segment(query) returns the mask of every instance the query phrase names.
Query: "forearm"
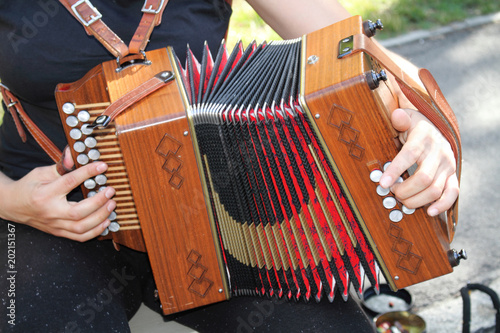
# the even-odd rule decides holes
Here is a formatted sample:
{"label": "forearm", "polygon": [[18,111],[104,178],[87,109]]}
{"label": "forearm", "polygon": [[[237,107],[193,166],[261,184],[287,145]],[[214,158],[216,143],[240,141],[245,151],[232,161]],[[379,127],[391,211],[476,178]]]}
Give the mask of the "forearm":
{"label": "forearm", "polygon": [[9,209],[8,207],[9,207],[12,197],[12,193],[10,193],[10,188],[14,181],[4,174],[5,173],[0,172],[0,218],[7,219],[10,217],[8,213]]}
{"label": "forearm", "polygon": [[295,38],[327,26],[350,16],[347,10],[336,1],[328,0],[310,0],[306,1],[302,0],[246,0],[270,27],[271,26],[282,38],[287,39]]}

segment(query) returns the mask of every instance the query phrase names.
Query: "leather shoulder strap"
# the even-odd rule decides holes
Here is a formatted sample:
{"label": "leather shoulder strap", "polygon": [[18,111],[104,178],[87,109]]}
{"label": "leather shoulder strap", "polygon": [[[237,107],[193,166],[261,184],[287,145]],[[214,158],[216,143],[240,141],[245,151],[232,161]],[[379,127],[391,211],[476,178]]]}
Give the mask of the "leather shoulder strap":
{"label": "leather shoulder strap", "polygon": [[22,107],[20,102],[4,85],[0,85],[3,100],[6,105],[8,110],[12,116],[19,134],[24,143],[27,139],[26,134],[21,124],[20,118],[33,137],[37,142],[51,158],[56,164],[61,159],[62,153],[59,149],[39,128],[28,116]]}
{"label": "leather shoulder strap", "polygon": [[136,31],[129,45],[129,49],[130,53],[135,54],[139,53],[145,50],[147,44],[150,36],[155,26],[158,26],[161,22],[162,15],[165,8],[169,0],[146,0],[142,10],[143,14],[142,18]]}
{"label": "leather shoulder strap", "polygon": [[169,0],[146,0],[142,9],[143,16],[129,46],[128,46],[102,21],[102,15],[97,8],[93,6],[90,0],[59,0],[62,5],[83,25],[87,34],[92,35],[112,53],[116,57],[121,59],[130,53],[134,54],[139,53],[144,50],[148,42],[154,27],[161,23],[161,16]]}

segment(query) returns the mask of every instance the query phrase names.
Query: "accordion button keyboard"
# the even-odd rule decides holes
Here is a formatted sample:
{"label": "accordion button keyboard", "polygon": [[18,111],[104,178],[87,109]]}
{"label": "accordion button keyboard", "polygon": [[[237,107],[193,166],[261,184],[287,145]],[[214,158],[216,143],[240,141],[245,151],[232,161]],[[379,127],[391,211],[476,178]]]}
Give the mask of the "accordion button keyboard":
{"label": "accordion button keyboard", "polygon": [[370,178],[372,182],[377,183],[379,182],[383,173],[382,171],[377,169],[378,170],[373,170],[370,174]]}
{"label": "accordion button keyboard", "polygon": [[85,151],[86,147],[87,146],[83,143],[84,142],[78,141],[74,143],[73,148],[76,152],[81,153],[83,153]]}
{"label": "accordion button keyboard", "polygon": [[73,116],[70,116],[66,118],[66,124],[70,127],[75,127],[77,126],[79,122],[77,117]]}
{"label": "accordion button keyboard", "polygon": [[82,136],[82,132],[78,129],[75,128],[71,130],[70,133],[69,132],[71,138],[75,140],[79,140]]}
{"label": "accordion button keyboard", "polygon": [[109,216],[108,219],[111,221],[115,221],[117,218],[117,214],[114,210]]}
{"label": "accordion button keyboard", "polygon": [[96,175],[95,180],[97,184],[103,186],[101,185],[105,185],[107,181],[107,177],[104,175],[102,174],[97,176]]}
{"label": "accordion button keyboard", "polygon": [[90,119],[90,113],[87,111],[83,110],[78,113],[78,117],[79,121],[84,122],[88,122]]}
{"label": "accordion button keyboard", "polygon": [[109,234],[109,230],[107,227],[101,234],[101,236],[107,236]]}
{"label": "accordion button keyboard", "polygon": [[93,137],[87,137],[85,140],[85,146],[89,148],[95,148],[97,144],[97,140]]}
{"label": "accordion button keyboard", "polygon": [[383,206],[387,209],[394,209],[392,208],[396,207],[397,203],[396,199],[393,197],[386,197],[383,201]]}
{"label": "accordion button keyboard", "polygon": [[98,160],[100,157],[100,152],[96,149],[91,149],[88,153],[88,157],[92,160]]}
{"label": "accordion button keyboard", "polygon": [[90,190],[91,190],[95,188],[97,184],[96,184],[95,180],[91,179],[89,179],[84,182],[84,187]]}
{"label": "accordion button keyboard", "polygon": [[84,165],[88,164],[89,160],[89,157],[88,156],[84,154],[81,154],[77,156],[77,161],[80,165]]}
{"label": "accordion button keyboard", "polygon": [[111,222],[108,228],[111,232],[115,232],[119,231],[120,227],[120,225],[116,222]]}
{"label": "accordion button keyboard", "polygon": [[96,195],[98,193],[95,191],[90,191],[87,195],[88,198],[90,198]]}
{"label": "accordion button keyboard", "polygon": [[415,209],[411,209],[406,207],[406,206],[403,205],[402,210],[405,213],[403,214],[409,215],[413,214],[415,211]]}
{"label": "accordion button keyboard", "polygon": [[388,188],[383,188],[383,187],[379,185],[376,190],[378,195],[382,197],[383,197],[389,194],[390,193],[390,189]]}
{"label": "accordion button keyboard", "polygon": [[81,130],[84,135],[88,135],[92,134],[93,131],[92,128],[89,127],[89,124],[84,124],[81,128]]}
{"label": "accordion button keyboard", "polygon": [[400,222],[403,218],[403,214],[402,211],[398,210],[394,210],[390,212],[389,217],[392,222],[396,223]]}
{"label": "accordion button keyboard", "polygon": [[63,104],[62,109],[64,113],[70,115],[74,113],[75,109],[75,105],[72,103],[68,103],[70,102]]}

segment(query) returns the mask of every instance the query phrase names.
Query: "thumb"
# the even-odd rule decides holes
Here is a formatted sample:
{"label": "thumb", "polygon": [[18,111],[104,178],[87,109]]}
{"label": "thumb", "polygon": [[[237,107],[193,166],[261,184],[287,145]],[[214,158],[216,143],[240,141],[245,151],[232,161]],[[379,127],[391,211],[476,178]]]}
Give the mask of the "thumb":
{"label": "thumb", "polygon": [[402,144],[406,143],[408,136],[408,132],[411,128],[412,124],[411,113],[412,111],[408,109],[403,109],[399,108],[395,109],[391,115],[391,121],[393,126],[396,131],[400,132],[399,137]]}
{"label": "thumb", "polygon": [[405,109],[398,108],[393,111],[391,115],[391,121],[394,128],[396,130],[399,132],[405,132],[409,130],[411,126],[411,118],[410,111],[409,111]]}
{"label": "thumb", "polygon": [[75,166],[74,162],[71,155],[69,146],[66,146],[63,151],[61,158],[56,165],[57,171],[60,175],[63,175],[73,170]]}

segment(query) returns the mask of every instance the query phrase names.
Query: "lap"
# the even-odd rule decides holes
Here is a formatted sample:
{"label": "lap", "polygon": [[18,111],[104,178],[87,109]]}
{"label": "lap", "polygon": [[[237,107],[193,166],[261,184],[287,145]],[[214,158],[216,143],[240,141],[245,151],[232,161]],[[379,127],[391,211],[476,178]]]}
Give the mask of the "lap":
{"label": "lap", "polygon": [[172,316],[172,319],[199,332],[235,332],[239,333],[256,332],[334,332],[338,333],[347,332],[375,332],[372,324],[358,304],[352,297],[346,302],[339,296],[331,303],[325,299],[318,303],[314,301],[306,303],[302,300],[297,302],[283,299],[256,297],[234,297],[228,301],[219,303],[191,311]]}
{"label": "lap", "polygon": [[[82,332],[93,331],[126,332],[128,328],[128,320],[136,312],[142,301],[141,277],[113,246],[110,241],[92,241],[80,243],[52,236],[26,226],[17,224],[10,224],[12,233],[15,237],[15,253],[11,252],[15,261],[8,261],[4,254],[0,260],[1,275],[7,274],[10,279],[1,278],[0,283],[0,298],[3,311],[14,301],[15,306],[8,310],[14,320],[2,327],[0,331],[30,332],[40,330],[54,332]],[[6,254],[8,245],[8,222],[0,220],[0,252]],[[8,263],[14,265],[9,268]]]}
{"label": "lap", "polygon": [[[40,330],[54,332],[129,332],[128,322],[143,301],[154,310],[159,311],[158,304],[153,300],[154,283],[146,254],[126,249],[117,252],[109,241],[92,241],[81,243],[55,237],[22,225],[13,224],[15,228],[15,270],[8,269],[7,256],[3,255],[0,260],[1,277],[12,271],[14,285],[6,278],[0,279],[0,300],[2,304],[2,312],[7,311],[11,300],[15,300],[15,326],[5,323],[0,332],[27,332]],[[332,304],[325,299],[320,304],[313,301],[308,303],[257,297],[235,297],[230,300],[167,317],[200,332],[274,332],[279,331],[302,332],[373,332],[371,324],[357,303],[352,297],[345,303],[339,295]],[[0,220],[0,253],[5,253],[8,247],[7,222]],[[9,294],[9,290],[13,290],[15,295]]]}

